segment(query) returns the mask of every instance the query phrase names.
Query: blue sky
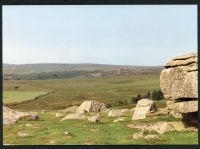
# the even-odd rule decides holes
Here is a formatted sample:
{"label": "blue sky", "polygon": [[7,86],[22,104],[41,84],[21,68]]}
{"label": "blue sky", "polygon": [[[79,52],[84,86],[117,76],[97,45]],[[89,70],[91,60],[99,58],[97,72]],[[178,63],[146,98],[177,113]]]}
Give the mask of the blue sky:
{"label": "blue sky", "polygon": [[197,51],[197,5],[121,5],[79,6],[66,5],[64,6],[3,6],[3,62],[15,64],[34,63],[95,63],[112,64],[135,65],[163,65],[172,58],[176,56]]}

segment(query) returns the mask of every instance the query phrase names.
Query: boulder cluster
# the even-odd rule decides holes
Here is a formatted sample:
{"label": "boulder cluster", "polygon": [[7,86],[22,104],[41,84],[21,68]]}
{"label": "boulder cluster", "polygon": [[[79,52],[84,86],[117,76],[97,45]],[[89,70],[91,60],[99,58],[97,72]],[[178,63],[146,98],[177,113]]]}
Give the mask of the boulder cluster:
{"label": "boulder cluster", "polygon": [[160,79],[160,86],[165,98],[169,100],[170,101],[168,107],[175,113],[181,113],[183,118],[183,121],[187,122],[190,125],[197,125],[198,123],[197,115],[198,111],[198,76],[197,78],[198,73],[197,58],[198,60],[197,54],[193,53],[189,54],[176,57],[168,62],[164,67],[166,68],[161,72]]}
{"label": "boulder cluster", "polygon": [[13,110],[7,107],[3,106],[3,125],[10,125],[14,124],[19,120],[37,120],[39,117],[38,118],[37,114],[28,112],[21,112]]}

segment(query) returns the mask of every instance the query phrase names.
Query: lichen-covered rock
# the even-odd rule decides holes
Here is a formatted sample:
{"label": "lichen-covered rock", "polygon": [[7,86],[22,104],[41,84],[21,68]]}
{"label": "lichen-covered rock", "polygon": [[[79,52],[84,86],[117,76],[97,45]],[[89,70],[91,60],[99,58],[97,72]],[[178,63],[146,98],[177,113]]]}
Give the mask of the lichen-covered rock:
{"label": "lichen-covered rock", "polygon": [[21,112],[13,110],[7,107],[3,106],[3,125],[11,125],[15,123],[19,120],[37,120],[39,117],[35,114],[28,112]]}
{"label": "lichen-covered rock", "polygon": [[91,112],[97,112],[106,111],[107,109],[105,104],[100,102],[96,100],[88,100],[84,101],[76,110],[76,113],[80,113]]}
{"label": "lichen-covered rock", "polygon": [[153,123],[137,124],[128,124],[127,127],[134,129],[139,129],[143,131],[150,131],[148,132],[154,131],[160,134],[162,134],[166,132],[173,131],[186,131],[191,129],[188,129],[184,122],[179,122],[175,121],[173,122],[161,122]]}
{"label": "lichen-covered rock", "polygon": [[176,102],[172,104],[171,104],[169,108],[170,108],[175,111],[182,113],[186,113],[197,112],[198,110],[198,100],[192,100],[190,101],[186,101]]}
{"label": "lichen-covered rock", "polygon": [[177,99],[194,98],[198,98],[198,85],[197,87],[198,82],[197,78],[198,73],[197,60],[197,54],[191,53],[193,54],[189,54],[177,57],[168,62],[165,66],[165,69],[161,72],[160,79],[160,83],[161,89],[166,99]]}
{"label": "lichen-covered rock", "polygon": [[173,125],[172,125],[168,122],[157,122],[159,123],[154,123],[138,124],[128,124],[127,127],[134,129],[138,129],[148,131],[154,131],[160,134],[162,134],[168,131],[172,131],[174,130]]}
{"label": "lichen-covered rock", "polygon": [[156,107],[155,102],[149,99],[142,99],[138,101],[134,112],[132,118],[132,120],[145,119],[148,113],[155,112],[157,111]]}

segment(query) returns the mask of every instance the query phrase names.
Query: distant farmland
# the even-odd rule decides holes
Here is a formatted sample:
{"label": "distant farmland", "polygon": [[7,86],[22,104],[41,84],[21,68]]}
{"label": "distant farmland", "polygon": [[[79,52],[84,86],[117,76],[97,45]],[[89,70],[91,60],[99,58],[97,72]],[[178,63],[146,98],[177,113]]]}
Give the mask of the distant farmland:
{"label": "distant farmland", "polygon": [[[13,108],[26,109],[61,109],[69,106],[75,104],[80,104],[83,100],[95,99],[99,100],[107,104],[114,106],[117,101],[122,100],[126,100],[130,103],[133,96],[135,96],[138,94],[147,94],[148,90],[152,91],[155,90],[160,89],[159,84],[159,75],[156,74],[152,75],[143,75],[121,76],[109,77],[91,78],[83,77],[64,79],[42,80],[4,80],[3,85],[3,91],[10,91],[14,90],[15,85],[16,86],[20,87],[16,90],[21,91],[31,92],[37,90],[39,94],[43,92],[56,91],[53,93],[48,95],[29,102],[20,104],[13,107]],[[22,98],[18,100],[23,100]]]}

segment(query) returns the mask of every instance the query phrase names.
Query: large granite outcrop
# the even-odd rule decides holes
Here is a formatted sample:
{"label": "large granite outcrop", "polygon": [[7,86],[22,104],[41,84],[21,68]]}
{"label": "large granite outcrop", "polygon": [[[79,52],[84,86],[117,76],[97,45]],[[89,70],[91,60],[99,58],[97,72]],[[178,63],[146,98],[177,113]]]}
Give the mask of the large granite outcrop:
{"label": "large granite outcrop", "polygon": [[160,79],[160,83],[161,89],[163,93],[165,98],[173,100],[174,99],[183,99],[194,98],[198,98],[198,81],[197,76],[198,72],[197,61],[197,54],[193,54],[195,53],[191,54],[190,54],[177,57],[168,62],[165,66],[165,69],[161,72]]}
{"label": "large granite outcrop", "polygon": [[171,101],[172,101],[168,106],[171,110],[177,113],[181,113],[183,118],[183,121],[185,121],[191,124],[197,124],[198,122],[197,118],[198,108],[198,67],[197,63],[198,59],[197,54],[193,53],[189,54],[188,54],[176,57],[168,62],[165,66],[165,69],[161,72],[160,79],[160,86],[162,91],[165,98]]}

